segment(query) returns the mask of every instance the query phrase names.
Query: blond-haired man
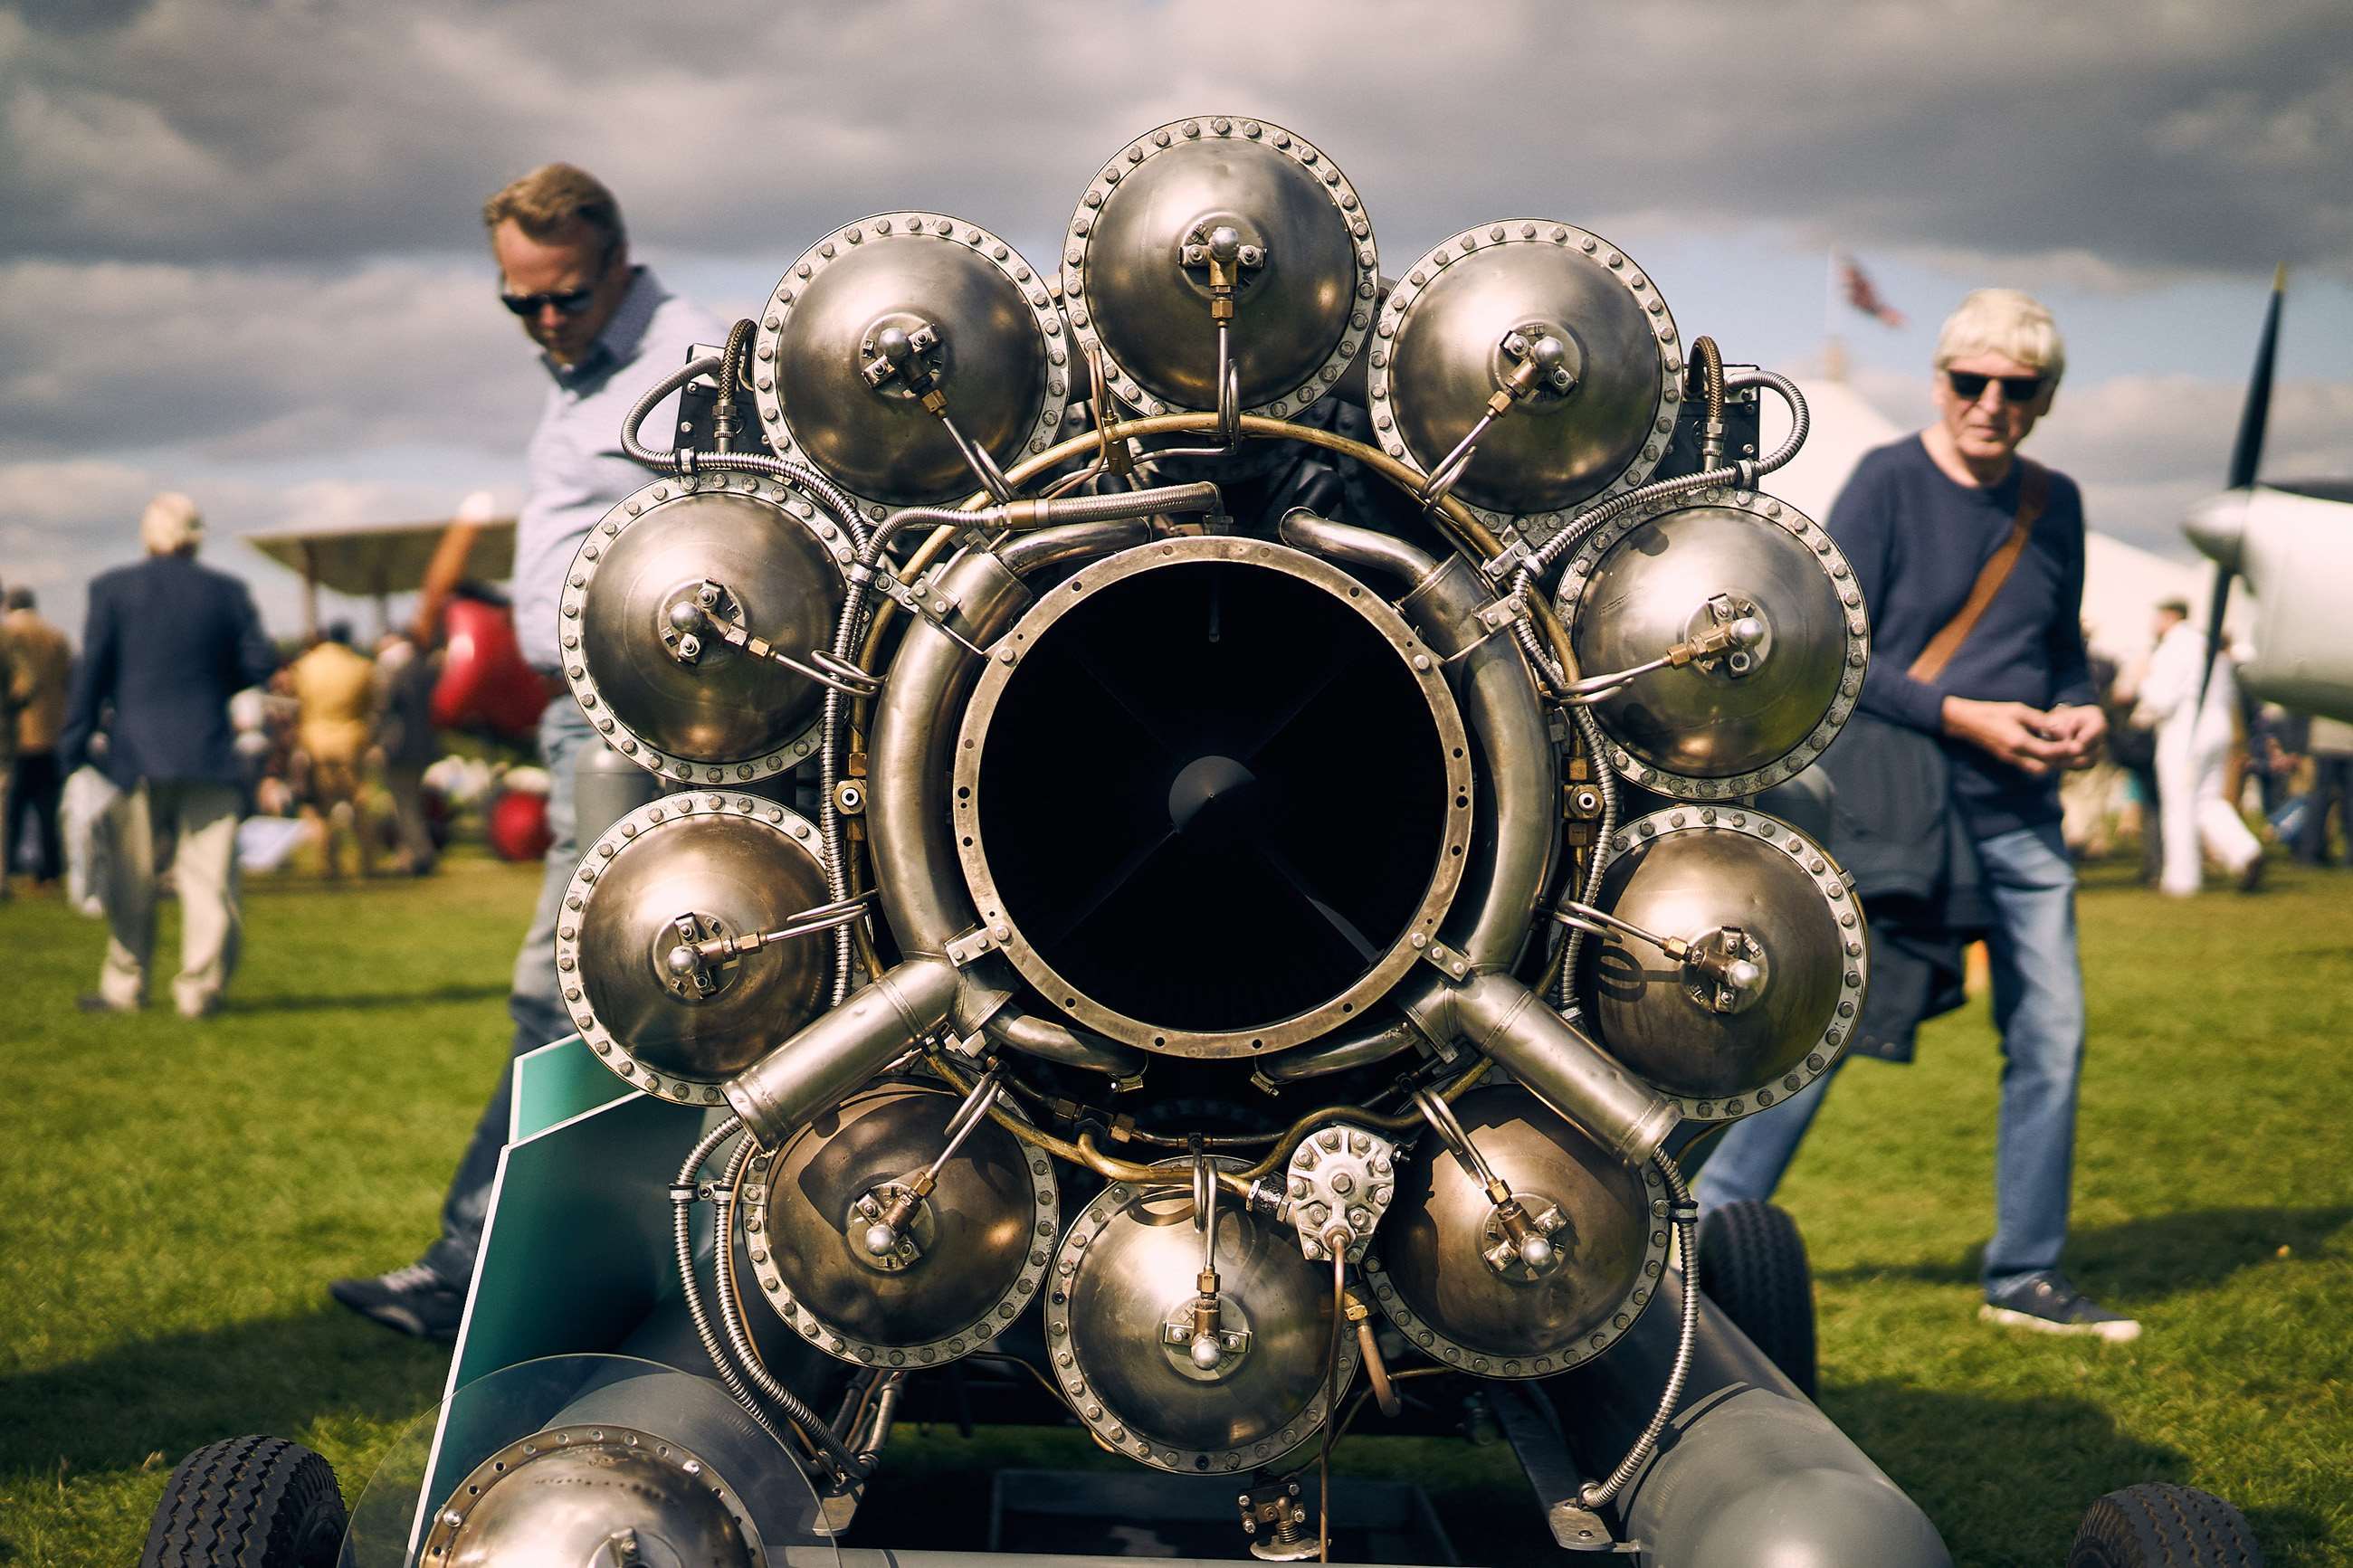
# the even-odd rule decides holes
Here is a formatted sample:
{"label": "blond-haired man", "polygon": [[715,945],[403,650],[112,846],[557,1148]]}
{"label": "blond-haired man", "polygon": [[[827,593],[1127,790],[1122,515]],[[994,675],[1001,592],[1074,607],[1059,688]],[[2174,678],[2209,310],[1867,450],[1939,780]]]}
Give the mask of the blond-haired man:
{"label": "blond-haired man", "polygon": [[[685,362],[691,347],[724,341],[718,321],[663,289],[646,268],[631,265],[626,229],[614,195],[590,174],[567,163],[547,163],[490,197],[481,214],[499,273],[501,299],[535,344],[553,384],[527,451],[529,490],[518,517],[512,581],[516,627],[523,655],[557,689],[540,721],[539,752],[550,777],[549,820],[553,835],[536,911],[514,965],[509,1005],[517,1055],[573,1032],[558,993],[554,947],[556,915],[579,857],[573,791],[575,761],[585,747],[601,743],[561,681],[558,608],[566,573],[583,538],[605,512],[646,483],[649,476],[622,453],[618,437],[628,409],[648,386]],[[475,1261],[508,1121],[512,1070],[505,1063],[446,1196],[440,1234],[417,1263],[375,1277],[339,1279],[329,1287],[338,1302],[393,1329],[427,1338],[454,1337]],[[475,525],[453,523],[427,575],[416,627],[420,647],[434,646],[442,607],[461,579]],[[670,416],[657,408],[646,426],[659,431]]]}
{"label": "blond-haired man", "polygon": [[102,770],[124,794],[110,809],[112,852],[102,896],[111,932],[97,993],[80,999],[86,1010],[121,1012],[143,1006],[154,933],[158,845],[169,842],[183,917],[182,964],[172,989],[178,1012],[192,1019],[216,1009],[237,962],[240,931],[235,844],[241,797],[227,703],[233,693],[268,679],[279,662],[242,582],[195,563],[204,531],[201,514],[188,496],[167,491],[152,500],[140,521],[144,561],[104,574],[91,583],[83,650],[58,750],[61,772],[69,775],[86,758],[103,718],[107,742]]}
{"label": "blond-haired man", "polygon": [[[2122,1341],[2137,1336],[2140,1326],[2092,1302],[2058,1270],[2067,1226],[2084,1009],[2073,905],[2074,875],[2061,831],[2060,774],[2095,760],[2105,732],[2080,626],[2085,536],[2081,497],[2073,482],[2015,454],[2051,405],[2064,367],[2064,346],[2048,310],[2017,289],[1974,291],[1945,324],[1934,356],[1934,422],[1918,434],[1866,455],[1835,503],[1826,524],[1850,560],[1872,616],[1873,652],[1859,706],[1866,720],[1934,740],[1935,749],[1895,734],[1890,743],[1942,752],[1942,796],[1927,804],[1937,843],[1953,845],[1991,957],[1994,1017],[2005,1057],[1997,1140],[1995,1227],[1982,1261],[1983,1317],[2005,1324]],[[1734,1126],[1702,1173],[1702,1205],[1770,1196],[1829,1084],[1827,1078],[1771,1110]],[[1892,1025],[1905,1052],[1916,1018],[1953,1004],[1956,989],[1922,984],[1918,1012]],[[1864,886],[1876,960],[1886,937],[1875,889]],[[1881,803],[1851,799],[1841,783],[1841,812],[1870,812]],[[1838,747],[1868,743],[1867,721]],[[1873,1026],[1868,1007],[1857,1028],[1859,1047]]]}

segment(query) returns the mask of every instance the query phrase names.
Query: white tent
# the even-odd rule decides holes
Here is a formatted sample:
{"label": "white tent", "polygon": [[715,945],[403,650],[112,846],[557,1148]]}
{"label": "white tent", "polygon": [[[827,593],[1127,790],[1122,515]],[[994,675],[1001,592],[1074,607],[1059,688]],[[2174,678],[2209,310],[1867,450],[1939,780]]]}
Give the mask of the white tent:
{"label": "white tent", "polygon": [[[2171,559],[2092,530],[2086,538],[2086,578],[2083,614],[2092,647],[2126,665],[2146,654],[2149,644],[2151,614],[2158,602],[2176,596],[2201,607],[2211,588],[2211,567]],[[1809,439],[1791,463],[1766,479],[1765,489],[1813,518],[1822,521],[1862,456],[1906,434],[1844,381],[1809,377],[1799,381],[1811,420]],[[1777,397],[1765,394],[1764,447],[1769,451],[1787,437],[1788,419]]]}

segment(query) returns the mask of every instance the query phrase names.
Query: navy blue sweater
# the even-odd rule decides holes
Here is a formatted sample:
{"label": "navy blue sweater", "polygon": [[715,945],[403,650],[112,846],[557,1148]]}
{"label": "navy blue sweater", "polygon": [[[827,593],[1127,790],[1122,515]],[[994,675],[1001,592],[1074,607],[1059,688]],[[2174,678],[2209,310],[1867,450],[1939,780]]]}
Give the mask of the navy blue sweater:
{"label": "navy blue sweater", "polygon": [[[2040,709],[2095,701],[2080,621],[2084,564],[2084,522],[2080,492],[2073,480],[2052,472],[2044,510],[2000,591],[1934,684],[1913,680],[1905,671],[1961,606],[1982,567],[2013,527],[2023,469],[2020,464],[1990,489],[1957,483],[1939,469],[1916,435],[1867,454],[1836,500],[1825,524],[1853,566],[1872,624],[1873,652],[1859,706],[1882,719],[1940,736],[1944,697],[2019,701]],[[2036,779],[1962,741],[1947,740],[1954,800],[1976,838],[2059,820],[2058,775]]]}

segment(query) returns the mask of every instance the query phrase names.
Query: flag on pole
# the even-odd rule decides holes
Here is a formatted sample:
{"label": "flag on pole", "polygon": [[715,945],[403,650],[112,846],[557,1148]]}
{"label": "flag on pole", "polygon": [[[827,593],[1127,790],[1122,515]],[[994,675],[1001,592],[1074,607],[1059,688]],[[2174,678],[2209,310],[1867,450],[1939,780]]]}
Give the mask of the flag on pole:
{"label": "flag on pole", "polygon": [[1853,258],[1843,253],[1833,253],[1840,289],[1844,301],[1854,310],[1891,328],[1900,328],[1907,324],[1905,316],[1884,301],[1872,281]]}

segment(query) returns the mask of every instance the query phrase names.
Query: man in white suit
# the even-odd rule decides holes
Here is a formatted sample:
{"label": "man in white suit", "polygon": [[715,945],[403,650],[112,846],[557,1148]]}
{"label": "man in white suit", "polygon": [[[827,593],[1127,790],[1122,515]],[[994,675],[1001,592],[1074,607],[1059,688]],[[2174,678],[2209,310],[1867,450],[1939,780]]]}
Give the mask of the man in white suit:
{"label": "man in white suit", "polygon": [[2263,868],[2262,847],[2223,793],[2224,768],[2235,732],[2238,690],[2228,651],[2215,657],[2211,679],[2206,677],[2207,637],[2189,623],[2187,603],[2171,599],[2158,606],[2156,626],[2158,640],[2139,691],[2135,719],[2157,732],[2156,760],[2163,849],[2162,891],[2187,897],[2199,891],[2202,879],[2201,846],[2245,891],[2258,886]]}

